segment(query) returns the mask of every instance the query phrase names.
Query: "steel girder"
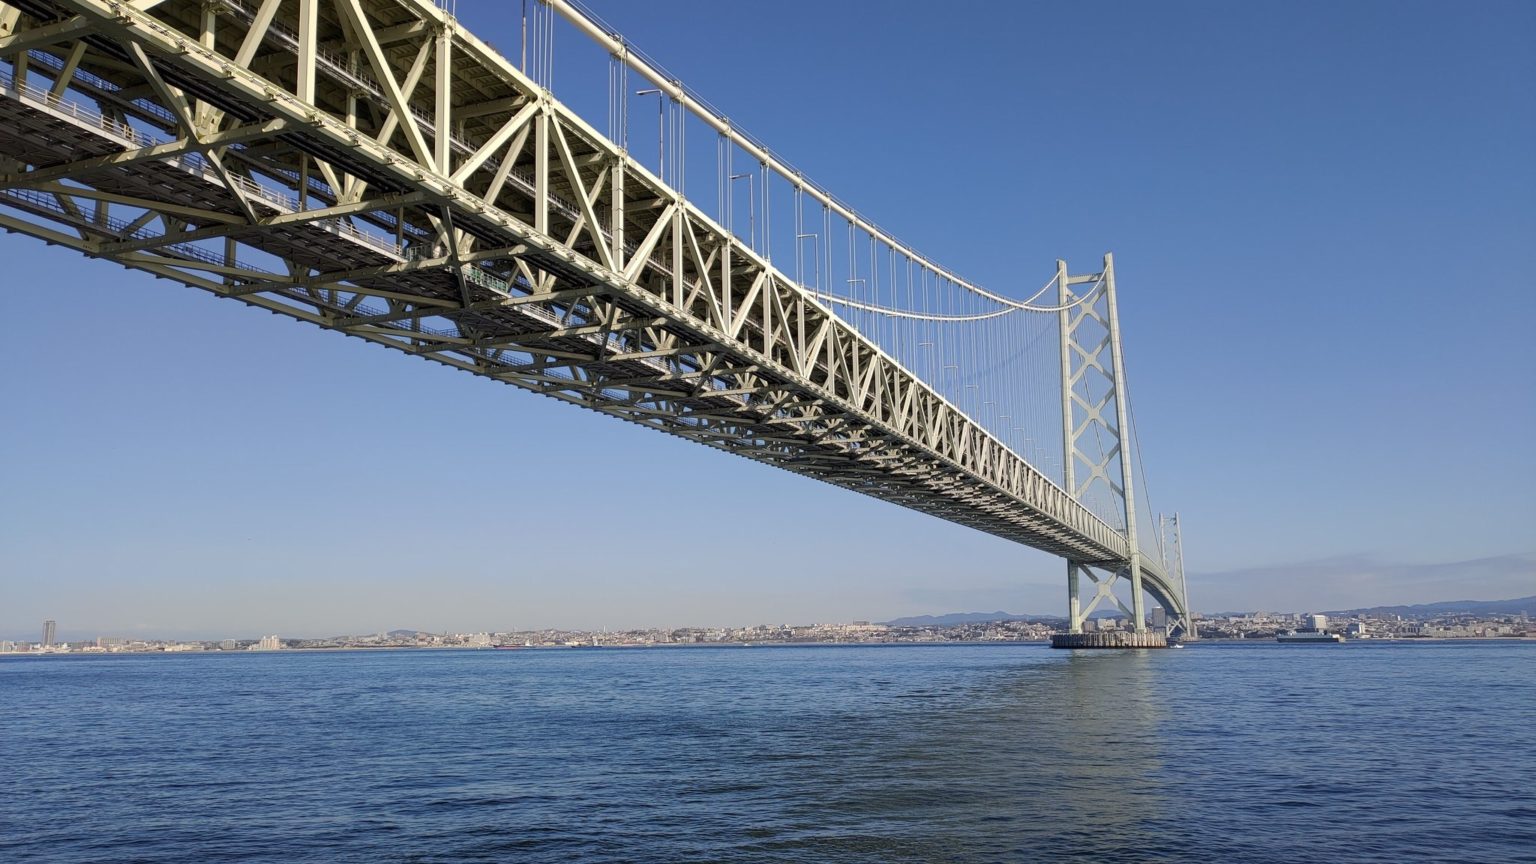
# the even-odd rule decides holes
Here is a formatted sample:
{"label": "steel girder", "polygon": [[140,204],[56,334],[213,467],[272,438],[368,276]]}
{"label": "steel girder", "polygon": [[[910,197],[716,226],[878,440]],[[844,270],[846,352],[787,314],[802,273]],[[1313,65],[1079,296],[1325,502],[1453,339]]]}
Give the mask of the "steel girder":
{"label": "steel girder", "polygon": [[445,12],[422,0],[13,0],[0,10],[0,136],[0,227],[799,473],[1089,564],[1117,568],[1133,558],[1125,538],[596,131]]}

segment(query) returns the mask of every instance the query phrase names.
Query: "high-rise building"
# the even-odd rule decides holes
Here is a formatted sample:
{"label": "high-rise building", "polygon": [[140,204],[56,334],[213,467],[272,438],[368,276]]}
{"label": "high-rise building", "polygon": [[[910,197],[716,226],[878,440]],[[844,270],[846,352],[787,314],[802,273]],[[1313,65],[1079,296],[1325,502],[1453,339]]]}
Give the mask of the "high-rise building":
{"label": "high-rise building", "polygon": [[53,619],[45,620],[43,628],[42,647],[47,648],[55,645],[56,637],[56,623]]}

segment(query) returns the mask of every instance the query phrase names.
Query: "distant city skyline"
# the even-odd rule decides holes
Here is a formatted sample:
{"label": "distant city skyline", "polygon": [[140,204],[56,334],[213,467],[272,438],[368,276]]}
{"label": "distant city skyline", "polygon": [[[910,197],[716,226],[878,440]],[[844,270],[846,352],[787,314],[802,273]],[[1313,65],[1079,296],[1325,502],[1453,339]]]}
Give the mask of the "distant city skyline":
{"label": "distant city skyline", "polygon": [[[771,17],[749,4],[591,2],[597,12],[811,176],[934,259],[1000,292],[1039,288],[1059,256],[1082,262],[1115,251],[1131,383],[1154,509],[1181,511],[1194,609],[1310,609],[1528,595],[1536,581],[1536,451],[1507,443],[1536,427],[1536,244],[1536,63],[1528,41],[1536,19],[1532,3],[1230,5],[993,5],[990,28],[963,27],[926,5],[788,4]],[[274,317],[8,234],[0,242],[12,329],[1,343],[0,632],[31,640],[50,617],[64,634],[198,633],[213,638],[396,628],[619,627],[877,619],[971,609],[1064,612],[1063,562],[977,532]],[[465,25],[512,45],[516,4],[459,4]],[[769,69],[733,61],[745,32],[770,45],[795,45],[794,62]],[[603,57],[556,72],[556,96],[591,79],[601,120]],[[965,147],[1011,148],[1005,172]],[[557,41],[557,63],[574,62],[574,40]],[[895,49],[922,43],[921,59]]]}
{"label": "distant city skyline", "polygon": [[[1030,609],[1009,609],[1000,606],[996,609],[947,609],[901,615],[805,620],[760,620],[723,622],[697,621],[680,623],[619,625],[594,627],[566,624],[467,627],[461,626],[420,627],[406,621],[368,628],[319,628],[311,632],[290,632],[280,638],[314,639],[348,635],[378,634],[406,630],[434,633],[512,632],[558,630],[595,632],[611,630],[617,632],[652,629],[678,629],[723,627],[736,628],[760,626],[802,626],[897,621],[924,616],[941,618],[991,611],[1034,618],[1064,617],[1062,612]],[[267,630],[259,627],[250,632],[215,631],[183,626],[152,632],[130,632],[121,627],[83,628],[77,631],[66,628],[56,642],[88,642],[104,638],[155,638],[201,640],[259,640],[264,644],[280,637],[267,634]],[[1495,597],[1462,597],[1401,603],[1368,602],[1351,606],[1319,604],[1302,608],[1266,607],[1262,606],[1218,608],[1196,612],[1204,616],[1235,614],[1271,614],[1300,615],[1327,611],[1466,602],[1483,603],[1522,599],[1528,595],[1511,595]],[[44,622],[44,645],[56,644],[50,638],[55,632],[56,622],[51,619]],[[1098,610],[1094,617],[1116,617],[1124,614],[1111,608]],[[27,638],[0,632],[0,641],[32,642]],[[1149,614],[1156,622],[1162,610],[1154,607]],[[1521,584],[1522,590],[1536,590],[1536,585]]]}
{"label": "distant city skyline", "polygon": [[[45,621],[45,638],[41,644],[0,638],[0,654],[185,652],[190,651],[275,651],[289,649],[559,647],[666,645],[739,642],[784,644],[791,643],[998,641],[1043,641],[1067,628],[1065,616],[1045,614],[1021,615],[993,611],[907,617],[884,621],[804,622],[670,628],[643,627],[593,630],[546,628],[429,631],[413,628],[292,636],[270,634],[258,638],[219,638],[146,634],[53,641]],[[1536,595],[1492,601],[1451,601],[1411,606],[1380,606],[1318,612],[1235,610],[1196,616],[1200,638],[1235,639],[1273,636],[1289,628],[1302,627],[1318,633],[1329,629],[1330,614],[1340,616],[1334,630],[1344,629],[1350,639],[1378,637],[1425,638],[1536,638]],[[1126,631],[1130,625],[1124,612],[1103,610],[1083,621],[1084,631]],[[1151,629],[1159,632],[1169,623],[1164,609],[1152,608]]]}

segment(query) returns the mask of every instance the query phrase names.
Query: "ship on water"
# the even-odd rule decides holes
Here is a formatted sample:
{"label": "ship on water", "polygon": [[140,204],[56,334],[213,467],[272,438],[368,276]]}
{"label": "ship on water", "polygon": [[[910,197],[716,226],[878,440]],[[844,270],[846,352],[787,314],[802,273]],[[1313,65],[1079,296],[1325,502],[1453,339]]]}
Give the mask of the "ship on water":
{"label": "ship on water", "polygon": [[1327,631],[1327,616],[1319,614],[1306,615],[1307,623],[1306,627],[1286,631],[1277,635],[1276,641],[1282,644],[1316,644],[1341,643],[1345,641],[1344,636]]}

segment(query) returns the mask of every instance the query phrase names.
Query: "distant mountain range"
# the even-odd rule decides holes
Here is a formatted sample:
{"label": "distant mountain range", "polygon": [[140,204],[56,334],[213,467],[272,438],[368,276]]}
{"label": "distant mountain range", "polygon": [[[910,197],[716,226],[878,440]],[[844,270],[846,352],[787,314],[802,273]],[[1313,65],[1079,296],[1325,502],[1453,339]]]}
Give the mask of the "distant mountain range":
{"label": "distant mountain range", "polygon": [[1476,601],[1472,600],[1450,601],[1425,604],[1390,606],[1380,606],[1357,609],[1329,611],[1328,615],[1369,615],[1373,616],[1398,615],[1407,618],[1418,618],[1460,613],[1483,615],[1517,615],[1523,613],[1536,617],[1536,595],[1508,600]]}
{"label": "distant mountain range", "polygon": [[1040,616],[1018,615],[998,611],[990,612],[951,613],[940,615],[926,615],[903,617],[880,623],[888,626],[901,627],[949,626],[961,624],[1001,621],[1028,621],[1039,620]]}
{"label": "distant mountain range", "polygon": [[[1536,596],[1505,600],[1479,601],[1470,600],[1411,605],[1383,606],[1344,610],[1332,610],[1325,613],[1331,616],[1351,616],[1360,615],[1375,616],[1396,615],[1408,618],[1425,618],[1439,615],[1462,613],[1484,615],[1515,615],[1523,613],[1536,617]],[[1016,614],[1000,611],[990,612],[967,612],[903,617],[884,622],[888,626],[905,627],[942,626],[1006,621],[1057,622],[1066,620],[1060,615]],[[1094,612],[1093,618],[1114,618],[1124,615],[1117,609]],[[1208,613],[1220,617],[1245,614],[1240,612],[1225,613]]]}
{"label": "distant mountain range", "polygon": [[[1006,621],[1045,622],[1060,622],[1066,619],[1061,615],[1014,614],[1001,611],[987,612],[950,613],[941,615],[924,615],[899,618],[884,622],[887,626],[904,627],[947,626],[974,623],[985,623]],[[1101,611],[1092,614],[1092,618],[1104,618],[1119,617],[1123,614],[1118,611]]]}

